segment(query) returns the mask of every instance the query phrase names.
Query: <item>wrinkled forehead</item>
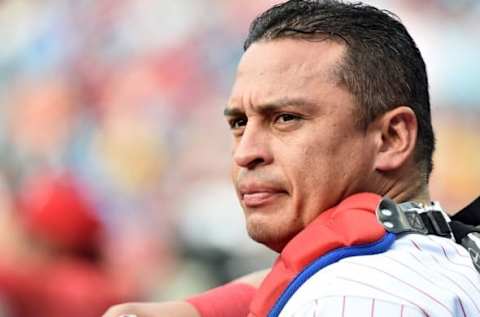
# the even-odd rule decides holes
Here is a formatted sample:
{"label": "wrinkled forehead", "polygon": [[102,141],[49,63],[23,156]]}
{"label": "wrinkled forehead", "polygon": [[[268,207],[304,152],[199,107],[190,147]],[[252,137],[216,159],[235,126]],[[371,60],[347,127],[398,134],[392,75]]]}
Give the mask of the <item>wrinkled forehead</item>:
{"label": "wrinkled forehead", "polygon": [[246,94],[253,100],[260,99],[264,96],[276,97],[273,95],[286,95],[311,94],[320,93],[319,88],[323,85],[337,85],[339,69],[342,62],[345,49],[344,45],[331,41],[311,41],[300,39],[276,39],[260,41],[251,45],[241,58],[237,72],[229,103],[238,103],[240,99],[245,99]]}

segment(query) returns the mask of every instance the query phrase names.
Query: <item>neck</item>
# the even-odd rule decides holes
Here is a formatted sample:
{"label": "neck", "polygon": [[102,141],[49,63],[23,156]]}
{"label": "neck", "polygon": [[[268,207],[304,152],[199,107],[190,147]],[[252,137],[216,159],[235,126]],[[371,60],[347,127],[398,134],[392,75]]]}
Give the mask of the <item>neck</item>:
{"label": "neck", "polygon": [[431,201],[428,189],[425,185],[420,188],[413,188],[410,190],[399,191],[395,191],[387,192],[386,196],[390,197],[393,200],[398,203],[400,203],[408,201],[414,201],[427,204],[431,202]]}
{"label": "neck", "polygon": [[403,172],[395,175],[383,176],[383,189],[381,192],[386,196],[398,203],[409,201],[414,201],[427,204],[431,202],[428,185],[417,173],[407,173]]}

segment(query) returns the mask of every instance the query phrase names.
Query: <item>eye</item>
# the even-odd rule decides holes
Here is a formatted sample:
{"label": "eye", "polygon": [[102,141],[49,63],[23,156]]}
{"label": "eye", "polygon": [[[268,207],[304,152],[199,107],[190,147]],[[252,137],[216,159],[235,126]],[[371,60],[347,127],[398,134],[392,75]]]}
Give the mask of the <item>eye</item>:
{"label": "eye", "polygon": [[245,126],[247,122],[247,118],[245,117],[240,117],[236,118],[233,118],[229,120],[228,119],[228,123],[231,129],[237,129],[241,128]]}
{"label": "eye", "polygon": [[301,118],[297,115],[296,115],[288,113],[282,113],[275,117],[274,121],[277,123],[287,123],[293,121],[299,120]]}

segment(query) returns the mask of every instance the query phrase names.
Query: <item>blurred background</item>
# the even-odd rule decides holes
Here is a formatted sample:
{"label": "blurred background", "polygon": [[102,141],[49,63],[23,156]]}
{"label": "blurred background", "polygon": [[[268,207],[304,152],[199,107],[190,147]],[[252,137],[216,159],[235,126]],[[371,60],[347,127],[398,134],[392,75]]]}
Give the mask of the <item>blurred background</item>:
{"label": "blurred background", "polygon": [[[275,255],[250,240],[245,232],[243,217],[229,182],[230,134],[222,115],[249,23],[262,10],[279,1],[234,0],[3,0],[0,6],[0,317],[98,316],[111,304],[127,301],[153,301],[184,297],[211,287],[245,273],[271,264]],[[438,141],[432,185],[433,197],[452,213],[476,198],[480,191],[480,45],[480,0],[388,0],[366,2],[388,9],[399,15],[416,40],[426,60],[430,77],[433,115]]]}

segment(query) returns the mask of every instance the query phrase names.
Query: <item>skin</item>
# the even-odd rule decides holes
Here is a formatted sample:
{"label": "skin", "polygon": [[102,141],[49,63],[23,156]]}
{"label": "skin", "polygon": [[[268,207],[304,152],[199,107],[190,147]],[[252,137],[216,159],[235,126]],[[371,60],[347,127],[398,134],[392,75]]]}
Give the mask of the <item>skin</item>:
{"label": "skin", "polygon": [[[240,62],[234,86],[225,111],[226,120],[230,126],[233,138],[232,180],[245,215],[249,234],[253,239],[279,252],[298,233],[322,212],[332,207],[348,196],[360,192],[371,192],[388,196],[398,202],[412,200],[430,202],[427,186],[413,159],[413,155],[418,129],[415,114],[407,105],[401,105],[384,114],[368,125],[367,129],[361,129],[356,123],[357,106],[352,95],[338,82],[336,75],[346,50],[342,44],[330,41],[308,41],[291,39],[256,42],[246,51]],[[103,317],[118,317],[124,314],[134,314],[139,317],[200,317],[192,305],[182,301],[158,303],[134,303],[118,305],[109,309]],[[244,277],[240,281],[258,287],[268,271],[263,271]]]}
{"label": "skin", "polygon": [[187,302],[181,301],[168,301],[170,302],[154,303],[127,303],[113,306],[101,317],[123,317],[125,314],[125,317],[165,317],[169,316],[174,317],[201,317],[194,307]]}
{"label": "skin", "polygon": [[277,251],[281,251],[286,244],[318,215],[352,194],[366,191],[388,196],[397,200],[427,197],[420,183],[415,181],[413,152],[417,131],[417,124],[414,113],[409,107],[400,106],[382,116],[370,124],[366,130],[361,128],[355,123],[357,107],[352,96],[338,81],[336,75],[346,50],[344,45],[331,41],[309,41],[293,39],[279,39],[254,43],[243,55],[225,114],[233,135],[232,179],[245,214],[249,235],[255,240]]}

